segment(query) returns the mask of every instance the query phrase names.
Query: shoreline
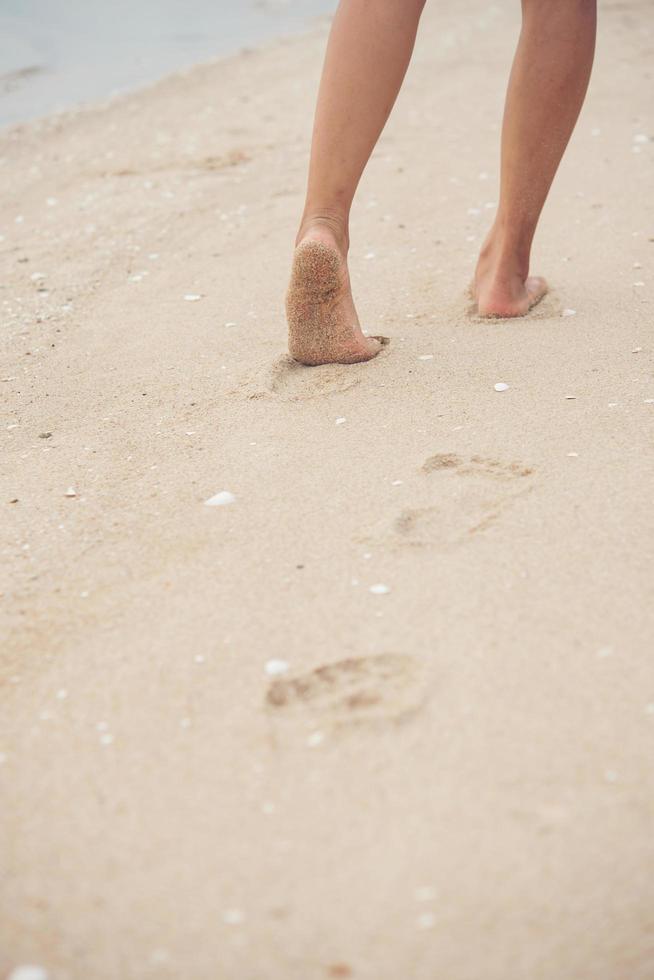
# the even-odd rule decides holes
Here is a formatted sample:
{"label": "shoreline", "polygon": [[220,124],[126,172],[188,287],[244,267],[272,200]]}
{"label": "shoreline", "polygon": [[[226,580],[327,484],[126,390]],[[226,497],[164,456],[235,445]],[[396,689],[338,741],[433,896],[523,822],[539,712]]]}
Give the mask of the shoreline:
{"label": "shoreline", "polygon": [[[304,12],[297,10],[298,2],[274,13],[262,4],[252,9],[246,5],[235,12],[223,11],[220,1],[206,10],[203,34],[183,36],[172,7],[157,32],[143,29],[150,13],[146,4],[128,35],[114,25],[104,37],[101,24],[92,29],[86,14],[68,23],[66,10],[53,8],[33,39],[28,24],[8,14],[4,17],[9,38],[5,40],[7,69],[0,79],[0,130],[82,109],[136,92],[172,75],[185,73],[197,66],[261,49],[276,41],[300,36],[331,16],[328,0],[299,0]],[[91,72],[85,66],[90,58],[95,62]],[[84,101],[78,102],[79,90],[86,92]]]}
{"label": "shoreline", "polygon": [[199,71],[209,71],[222,65],[263,54],[269,49],[308,39],[317,33],[324,34],[330,22],[329,15],[324,14],[315,16],[309,25],[290,32],[262,39],[259,43],[243,45],[236,50],[197,61],[188,67],[166,72],[152,81],[146,81],[124,90],[119,90],[105,97],[69,106],[34,117],[0,125],[0,142],[4,138],[10,138],[32,128],[41,131],[47,129],[49,123],[53,126],[84,115],[105,111],[140,96],[145,96],[161,85],[172,84],[177,80],[187,80]]}

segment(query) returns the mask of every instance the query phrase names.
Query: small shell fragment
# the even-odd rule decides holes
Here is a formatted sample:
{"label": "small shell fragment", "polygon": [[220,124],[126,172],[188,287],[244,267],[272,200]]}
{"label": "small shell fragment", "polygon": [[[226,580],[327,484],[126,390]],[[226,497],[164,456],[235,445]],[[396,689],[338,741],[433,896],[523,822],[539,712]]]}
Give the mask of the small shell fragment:
{"label": "small shell fragment", "polygon": [[507,383],[503,382],[499,382],[494,385],[494,390],[498,392],[502,392],[508,390],[509,390],[509,385]]}
{"label": "small shell fragment", "polygon": [[213,496],[205,501],[205,506],[222,506],[234,503],[236,499],[235,495],[228,491],[224,490],[217,493]]}
{"label": "small shell fragment", "polygon": [[390,588],[386,585],[382,583],[378,583],[370,586],[369,590],[372,594],[379,595],[385,595],[390,593]]}
{"label": "small shell fragment", "polygon": [[561,316],[564,317],[568,317],[575,316],[577,311],[571,308],[567,308],[562,311]]}
{"label": "small shell fragment", "polygon": [[48,973],[44,968],[38,965],[30,964],[26,964],[15,967],[7,976],[7,980],[48,980]]}
{"label": "small shell fragment", "polygon": [[184,295],[184,299],[187,301],[192,302],[199,301],[203,297],[199,294],[194,294],[190,293]]}
{"label": "small shell fragment", "polygon": [[287,661],[280,659],[275,659],[273,658],[266,663],[265,667],[266,673],[270,676],[278,676],[287,672],[290,666]]}
{"label": "small shell fragment", "polygon": [[72,487],[70,487],[66,490],[65,495],[67,497],[72,498],[77,496],[76,490]]}

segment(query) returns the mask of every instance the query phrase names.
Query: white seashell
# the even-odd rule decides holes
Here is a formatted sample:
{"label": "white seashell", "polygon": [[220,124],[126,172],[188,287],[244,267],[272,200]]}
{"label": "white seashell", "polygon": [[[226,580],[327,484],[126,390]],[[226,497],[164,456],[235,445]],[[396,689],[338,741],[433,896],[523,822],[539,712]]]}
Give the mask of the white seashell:
{"label": "white seashell", "polygon": [[344,417],[340,417],[335,420],[335,424],[338,425],[344,424],[346,422],[346,418]]}
{"label": "white seashell", "polygon": [[422,355],[419,355],[418,359],[422,361],[426,361],[430,360],[434,358],[434,354],[426,354]]}
{"label": "white seashell", "polygon": [[379,595],[385,595],[390,593],[390,588],[386,585],[382,583],[378,583],[370,586],[369,590],[372,594]]}
{"label": "white seashell", "polygon": [[235,502],[236,498],[231,492],[225,490],[217,493],[209,499],[205,501],[205,505],[210,506],[224,506]]}
{"label": "white seashell", "polygon": [[564,317],[568,317],[576,315],[576,310],[569,308],[567,308],[562,311],[561,316]]}
{"label": "white seashell", "polygon": [[270,659],[265,666],[266,673],[270,676],[277,676],[283,674],[288,671],[290,666],[287,661],[280,659]]}
{"label": "white seashell", "polygon": [[31,964],[16,966],[7,976],[7,980],[48,980],[48,973],[43,967]]}
{"label": "white seashell", "polygon": [[199,301],[202,297],[200,294],[185,294],[184,297],[185,300],[191,302]]}
{"label": "white seashell", "polygon": [[65,496],[70,498],[75,497],[78,495],[73,487],[69,487],[65,492]]}
{"label": "white seashell", "polygon": [[499,382],[494,385],[494,390],[498,392],[502,392],[508,390],[509,390],[509,385],[503,382]]}

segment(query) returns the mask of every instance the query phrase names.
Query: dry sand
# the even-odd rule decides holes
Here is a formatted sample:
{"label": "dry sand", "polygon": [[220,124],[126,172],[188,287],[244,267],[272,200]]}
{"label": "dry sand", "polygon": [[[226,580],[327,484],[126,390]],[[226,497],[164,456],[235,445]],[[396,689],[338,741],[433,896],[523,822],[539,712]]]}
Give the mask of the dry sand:
{"label": "dry sand", "polygon": [[[326,30],[190,72],[107,106],[17,129],[2,136],[3,228],[2,702],[0,976],[19,963],[40,963],[54,980],[321,980],[332,976],[387,980],[650,980],[654,975],[653,365],[652,24],[647,0],[604,5],[597,65],[589,99],[544,217],[533,265],[556,289],[529,320],[487,323],[466,315],[465,287],[496,196],[498,123],[518,18],[517,3],[428,5],[416,57],[400,102],[363,183],[354,218],[352,277],[364,325],[392,341],[373,363],[303,369],[284,360],[283,300],[305,180],[312,105]],[[220,490],[236,495],[228,506],[204,506]],[[277,658],[291,666],[273,678],[265,666]]]}

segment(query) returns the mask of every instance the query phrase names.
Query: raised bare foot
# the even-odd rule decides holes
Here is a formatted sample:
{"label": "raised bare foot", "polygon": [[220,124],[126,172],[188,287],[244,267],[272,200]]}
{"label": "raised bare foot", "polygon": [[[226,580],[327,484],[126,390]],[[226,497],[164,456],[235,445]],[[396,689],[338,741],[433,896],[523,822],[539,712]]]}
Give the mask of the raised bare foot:
{"label": "raised bare foot", "polygon": [[525,275],[520,267],[520,263],[498,259],[492,246],[487,244],[482,250],[478,262],[473,283],[471,287],[479,315],[485,317],[508,318],[525,316],[544,296],[548,290],[548,286],[544,278]]}
{"label": "raised bare foot", "polygon": [[289,331],[289,352],[296,361],[308,365],[331,363],[349,364],[370,360],[380,351],[382,345],[377,339],[365,336],[361,329],[352,296],[346,259],[329,229],[318,226],[304,235],[295,250],[291,278],[286,298],[286,307]]}

